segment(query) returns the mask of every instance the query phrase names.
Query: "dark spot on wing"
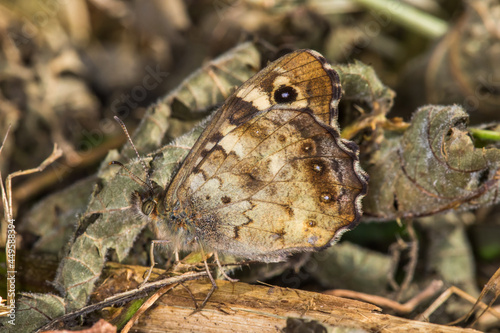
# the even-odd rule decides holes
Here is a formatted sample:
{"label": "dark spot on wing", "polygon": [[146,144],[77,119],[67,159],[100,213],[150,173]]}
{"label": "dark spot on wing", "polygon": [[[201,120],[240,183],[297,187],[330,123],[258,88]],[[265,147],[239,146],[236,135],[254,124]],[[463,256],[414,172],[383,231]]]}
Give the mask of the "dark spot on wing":
{"label": "dark spot on wing", "polygon": [[230,115],[229,120],[230,124],[238,126],[244,123],[250,119],[257,114],[260,110],[255,107],[251,102],[248,102],[238,97],[232,97],[236,99],[235,103],[231,103],[231,107],[236,111]]}
{"label": "dark spot on wing", "polygon": [[284,104],[284,103],[288,104],[293,102],[297,100],[298,94],[295,88],[291,86],[281,85],[274,93],[274,100],[278,103]]}
{"label": "dark spot on wing", "polygon": [[294,212],[293,208],[289,205],[283,205],[284,208],[289,217],[292,218],[294,214]]}
{"label": "dark spot on wing", "polygon": [[210,137],[209,141],[213,143],[219,142],[224,136],[220,132],[216,132]]}

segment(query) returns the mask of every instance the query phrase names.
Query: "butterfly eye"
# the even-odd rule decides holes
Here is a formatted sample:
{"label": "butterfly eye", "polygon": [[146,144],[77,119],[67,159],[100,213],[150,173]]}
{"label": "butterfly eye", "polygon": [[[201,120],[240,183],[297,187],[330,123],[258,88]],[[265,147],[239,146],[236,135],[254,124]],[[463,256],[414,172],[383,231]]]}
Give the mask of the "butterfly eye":
{"label": "butterfly eye", "polygon": [[296,89],[290,86],[280,86],[274,93],[274,100],[278,103],[291,103],[295,101],[298,95]]}
{"label": "butterfly eye", "polygon": [[149,215],[152,213],[156,206],[156,202],[152,200],[146,200],[142,205],[142,211],[145,215]]}

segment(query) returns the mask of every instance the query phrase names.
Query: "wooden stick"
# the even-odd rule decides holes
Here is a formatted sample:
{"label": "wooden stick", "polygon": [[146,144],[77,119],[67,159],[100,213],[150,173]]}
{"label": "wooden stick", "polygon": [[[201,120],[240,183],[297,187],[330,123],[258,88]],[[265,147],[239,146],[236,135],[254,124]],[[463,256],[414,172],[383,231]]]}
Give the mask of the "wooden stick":
{"label": "wooden stick", "polygon": [[[380,308],[367,303],[306,291],[246,284],[240,282],[234,283],[218,280],[218,287],[203,309],[196,313],[192,314],[195,309],[191,296],[183,287],[179,286],[173,289],[166,295],[159,298],[154,307],[150,308],[131,329],[142,332],[179,332],[190,331],[219,332],[223,331],[242,332],[256,331],[261,332],[276,332],[286,327],[287,318],[299,318],[316,321],[327,327],[344,327],[361,329],[371,332],[395,332],[410,331],[415,333],[424,332],[442,333],[449,332],[479,332],[472,329],[466,329],[410,320],[380,313]],[[207,279],[192,281],[185,284],[196,298],[203,299],[213,285]]]}

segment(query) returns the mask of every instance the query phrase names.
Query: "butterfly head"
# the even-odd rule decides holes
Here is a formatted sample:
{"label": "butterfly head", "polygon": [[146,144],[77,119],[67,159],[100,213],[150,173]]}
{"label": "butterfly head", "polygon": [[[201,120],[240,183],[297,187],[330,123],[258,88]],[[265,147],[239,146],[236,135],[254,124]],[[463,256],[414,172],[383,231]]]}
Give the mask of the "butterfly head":
{"label": "butterfly head", "polygon": [[154,182],[153,181],[151,187],[147,186],[145,190],[139,191],[135,191],[132,193],[131,202],[132,206],[137,213],[142,216],[153,221],[156,220],[162,216],[164,211],[164,207],[163,202],[164,202],[165,192],[163,188]]}

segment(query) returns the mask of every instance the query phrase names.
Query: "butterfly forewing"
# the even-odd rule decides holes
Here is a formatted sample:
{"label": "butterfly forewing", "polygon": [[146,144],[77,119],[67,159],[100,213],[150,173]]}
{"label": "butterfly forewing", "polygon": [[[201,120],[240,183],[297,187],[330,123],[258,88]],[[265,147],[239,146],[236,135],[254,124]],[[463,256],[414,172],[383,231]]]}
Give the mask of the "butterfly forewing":
{"label": "butterfly forewing", "polygon": [[338,129],[329,125],[336,124],[336,108],[341,92],[338,76],[326,63],[323,58],[313,51],[301,50],[280,58],[244,84],[230,97],[201,136],[168,189],[165,204],[175,217],[169,227],[172,232],[184,226],[203,244],[211,249],[248,258],[269,261],[283,260],[290,253],[312,250],[329,245],[339,232],[358,220],[360,214],[359,199],[366,193],[366,177],[358,166],[356,145],[346,145],[339,138]]}

